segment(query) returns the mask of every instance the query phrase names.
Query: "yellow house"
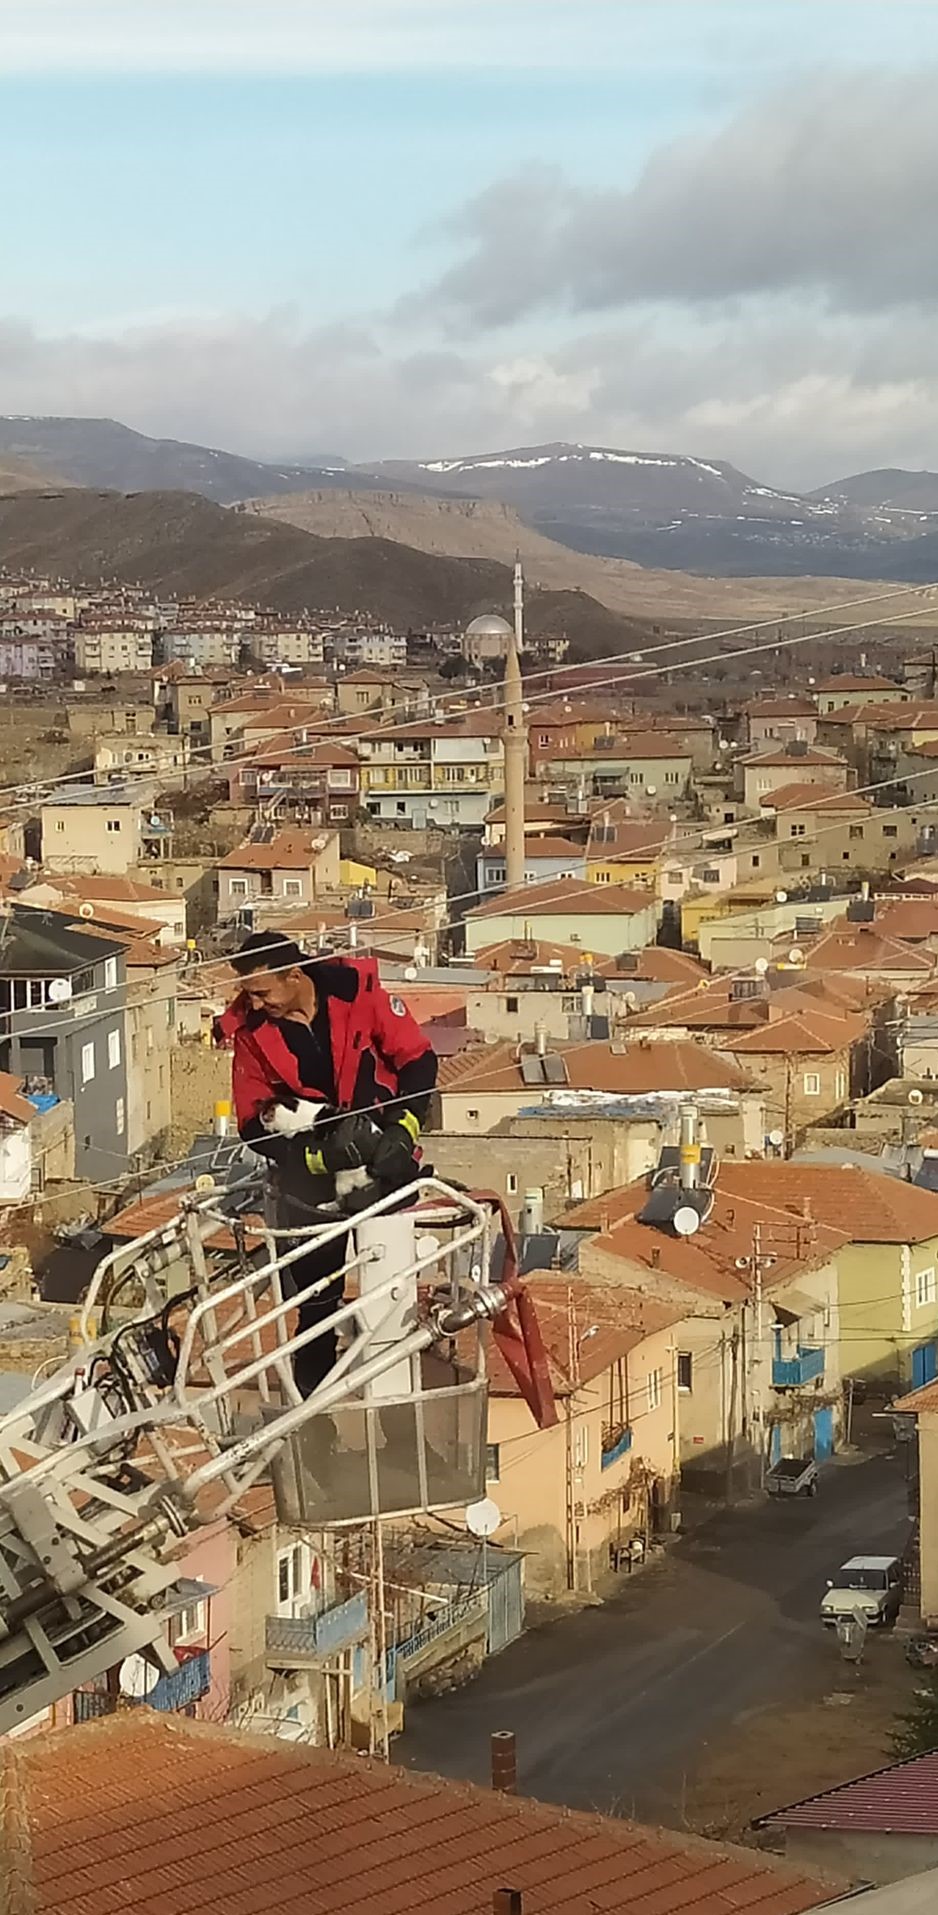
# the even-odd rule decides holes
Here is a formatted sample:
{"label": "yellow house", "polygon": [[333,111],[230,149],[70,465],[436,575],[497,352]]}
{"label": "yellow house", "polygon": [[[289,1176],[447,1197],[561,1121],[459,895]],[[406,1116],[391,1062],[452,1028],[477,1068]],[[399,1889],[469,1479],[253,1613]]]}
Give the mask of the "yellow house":
{"label": "yellow house", "polygon": [[674,828],[668,818],[631,816],[623,801],[611,803],[593,815],[586,850],[586,876],[591,883],[609,885],[638,885],[657,891],[661,869],[674,836]]}
{"label": "yellow house", "polygon": [[491,1351],[487,1473],[489,1494],[498,1504],[503,1520],[496,1539],[526,1552],[526,1588],[540,1594],[591,1588],[617,1548],[667,1528],[677,1483],[676,1440],[676,1362],[671,1329],[681,1312],[624,1288],[586,1283],[578,1277],[537,1272],[528,1279],[548,1353],[559,1414],[558,1425],[542,1432],[533,1428],[530,1413],[497,1350]]}
{"label": "yellow house", "polygon": [[850,1165],[777,1162],[724,1163],[720,1172],[720,1192],[774,1205],[809,1224],[832,1227],[848,1237],[837,1253],[842,1374],[868,1378],[894,1388],[917,1388],[938,1376],[938,1195],[884,1174]]}
{"label": "yellow house", "polygon": [[341,858],[339,868],[339,880],[341,888],[358,890],[366,885],[374,891],[377,887],[378,872],[376,868],[359,862],[350,858]]}

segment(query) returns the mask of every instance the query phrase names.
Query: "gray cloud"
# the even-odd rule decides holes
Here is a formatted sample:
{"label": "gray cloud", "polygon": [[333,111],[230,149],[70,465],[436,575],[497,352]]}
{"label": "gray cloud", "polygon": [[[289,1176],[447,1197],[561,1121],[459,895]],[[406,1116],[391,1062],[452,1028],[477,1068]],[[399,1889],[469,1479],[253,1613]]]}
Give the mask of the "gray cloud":
{"label": "gray cloud", "polygon": [[860,74],[785,90],[746,108],[718,131],[674,141],[653,154],[633,188],[591,192],[571,183],[558,169],[535,168],[489,187],[447,223],[447,234],[466,252],[430,289],[429,305],[457,325],[496,327],[543,307],[588,312],[651,301],[710,306],[736,298],[786,291],[821,298],[832,308],[863,313],[934,301],[938,295],[938,122],[935,71],[912,76]]}

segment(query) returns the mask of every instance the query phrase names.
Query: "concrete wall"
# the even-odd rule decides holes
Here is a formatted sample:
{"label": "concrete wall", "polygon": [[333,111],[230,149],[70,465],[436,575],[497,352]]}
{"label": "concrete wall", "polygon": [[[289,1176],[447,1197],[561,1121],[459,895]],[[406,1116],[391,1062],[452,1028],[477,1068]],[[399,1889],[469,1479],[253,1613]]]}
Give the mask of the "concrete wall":
{"label": "concrete wall", "polygon": [[505,940],[529,938],[568,945],[572,942],[583,950],[611,956],[628,951],[639,951],[656,940],[658,912],[657,902],[651,895],[647,905],[626,915],[611,906],[608,911],[578,911],[576,901],[555,912],[539,911],[527,917],[522,903],[512,910],[468,918],[465,923],[466,949],[470,956],[488,946]]}
{"label": "concrete wall", "polygon": [[543,1189],[546,1221],[556,1219],[571,1203],[609,1188],[615,1180],[614,1152],[597,1149],[590,1138],[565,1136],[548,1123],[541,1125],[536,1135],[519,1136],[514,1126],[492,1138],[441,1132],[427,1134],[424,1144],[425,1155],[443,1179],[454,1178],[472,1188],[492,1189],[505,1199],[511,1215],[517,1220],[528,1188]]}
{"label": "concrete wall", "polygon": [[[793,1828],[782,1832],[782,1851],[789,1861],[843,1880],[859,1880],[876,1886],[902,1880],[906,1877],[938,1866],[938,1835],[915,1835],[847,1830],[840,1831]],[[857,1906],[862,1911],[862,1897]]]}
{"label": "concrete wall", "polygon": [[923,1413],[918,1418],[921,1595],[922,1620],[932,1627],[938,1620],[938,1412]]}

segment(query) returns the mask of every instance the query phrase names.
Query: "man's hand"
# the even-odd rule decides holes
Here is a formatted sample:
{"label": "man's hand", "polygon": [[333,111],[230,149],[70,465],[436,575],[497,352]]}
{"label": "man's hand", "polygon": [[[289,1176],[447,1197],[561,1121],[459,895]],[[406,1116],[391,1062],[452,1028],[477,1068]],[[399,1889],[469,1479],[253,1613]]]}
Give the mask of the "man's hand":
{"label": "man's hand", "polygon": [[320,1148],[323,1170],[332,1175],[364,1168],[371,1169],[375,1151],[381,1140],[381,1133],[368,1114],[356,1113],[330,1127]]}
{"label": "man's hand", "polygon": [[263,1127],[269,1134],[290,1137],[311,1131],[325,1118],[336,1115],[326,1103],[294,1098],[292,1104],[277,1102],[270,1105],[259,1115]]}
{"label": "man's hand", "polygon": [[403,1121],[391,1125],[380,1134],[370,1164],[371,1176],[392,1191],[414,1181],[417,1174],[414,1137],[410,1128]]}

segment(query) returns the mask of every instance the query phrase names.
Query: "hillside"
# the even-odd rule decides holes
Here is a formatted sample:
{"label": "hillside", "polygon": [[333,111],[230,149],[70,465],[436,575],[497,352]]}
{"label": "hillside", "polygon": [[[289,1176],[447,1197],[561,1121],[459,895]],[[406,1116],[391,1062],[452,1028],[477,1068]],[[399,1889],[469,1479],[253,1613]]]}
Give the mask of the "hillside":
{"label": "hillside", "polygon": [[891,508],[927,514],[938,512],[938,474],[927,470],[915,471],[887,468],[857,474],[835,481],[810,497],[816,500],[829,499],[842,501],[862,511]]}
{"label": "hillside", "polygon": [[58,489],[70,483],[59,476],[47,474],[36,466],[14,456],[0,455],[0,497],[44,490],[53,483]]}
{"label": "hillside", "polygon": [[[110,419],[0,416],[0,466],[7,465],[7,455],[28,461],[38,472],[71,484],[127,492],[146,490],[187,490],[226,504],[260,493],[268,494],[330,484],[333,475],[328,467],[306,468],[297,464],[272,465],[213,448],[172,440],[150,438]],[[335,475],[338,484],[349,483],[341,468]]]}
{"label": "hillside", "polygon": [[[171,593],[239,598],[290,614],[307,607],[369,613],[403,628],[438,623],[464,623],[483,610],[508,610],[511,600],[511,569],[494,561],[441,557],[378,538],[326,539],[243,512],[228,511],[196,495],[177,492],[143,493],[129,497],[76,489],[68,492],[0,499],[0,563],[90,582],[105,578]],[[647,624],[621,618],[583,594],[558,595],[546,592],[530,596],[530,630],[566,630],[572,641],[592,655],[617,650],[648,636]]]}

